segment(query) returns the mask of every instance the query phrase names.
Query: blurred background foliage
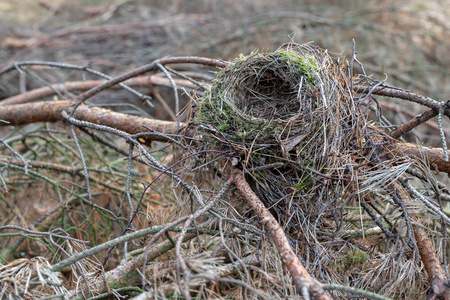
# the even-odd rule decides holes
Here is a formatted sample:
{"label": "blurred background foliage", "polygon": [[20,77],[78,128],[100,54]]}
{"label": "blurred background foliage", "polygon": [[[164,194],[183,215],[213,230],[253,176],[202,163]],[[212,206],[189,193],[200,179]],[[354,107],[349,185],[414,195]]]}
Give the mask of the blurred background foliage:
{"label": "blurred background foliage", "polygon": [[450,56],[449,22],[450,8],[446,0],[421,1],[339,1],[237,0],[147,1],[141,0],[99,1],[35,0],[4,1],[0,2],[0,53],[1,65],[20,60],[54,60],[81,64],[88,63],[111,73],[118,73],[164,56],[191,55],[214,57],[229,60],[253,50],[272,51],[291,39],[299,43],[313,42],[333,53],[351,53],[351,39],[356,41],[359,60],[364,63],[367,73],[389,74],[389,83],[424,93],[431,97],[446,100],[450,89],[449,78]]}

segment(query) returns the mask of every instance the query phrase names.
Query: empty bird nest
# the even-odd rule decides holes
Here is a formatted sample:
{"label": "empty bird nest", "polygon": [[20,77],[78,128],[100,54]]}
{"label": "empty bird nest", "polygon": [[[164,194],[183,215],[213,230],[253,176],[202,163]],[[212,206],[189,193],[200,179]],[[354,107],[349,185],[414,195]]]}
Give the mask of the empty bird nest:
{"label": "empty bird nest", "polygon": [[[253,53],[236,59],[218,73],[214,83],[202,98],[196,99],[198,108],[190,125],[199,129],[205,143],[195,146],[217,149],[214,153],[205,155],[203,163],[209,164],[222,177],[225,169],[232,166],[241,169],[253,190],[282,226],[291,246],[311,275],[322,282],[340,284],[375,292],[382,295],[399,299],[419,299],[430,288],[435,295],[443,294],[444,286],[432,280],[445,281],[441,265],[437,263],[439,270],[434,273],[427,272],[430,259],[441,259],[446,256],[445,228],[449,220],[442,209],[441,200],[448,197],[446,187],[438,182],[425,159],[419,155],[410,155],[390,133],[391,124],[384,118],[373,95],[382,88],[390,89],[381,82],[377,82],[364,75],[352,76],[348,66],[330,57],[326,51],[307,45],[295,45],[289,44],[272,53]],[[346,298],[341,291],[329,291],[331,298]],[[243,209],[248,217],[252,219],[252,211]],[[425,248],[429,249],[429,255],[421,252]],[[357,93],[357,86],[366,92]]]}

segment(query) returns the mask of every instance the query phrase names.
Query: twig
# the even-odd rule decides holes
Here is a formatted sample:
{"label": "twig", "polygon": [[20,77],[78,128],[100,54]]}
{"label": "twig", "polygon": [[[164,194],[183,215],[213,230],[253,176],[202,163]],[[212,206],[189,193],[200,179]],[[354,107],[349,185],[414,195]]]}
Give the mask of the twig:
{"label": "twig", "polygon": [[102,131],[110,133],[123,138],[128,142],[133,143],[135,147],[137,147],[140,153],[156,168],[162,171],[158,177],[164,174],[168,175],[177,182],[181,184],[185,189],[191,193],[201,205],[205,205],[204,204],[203,196],[195,189],[188,184],[179,176],[169,171],[172,168],[167,168],[152,156],[148,152],[143,146],[128,133],[118,129],[117,130],[115,126],[111,127],[103,125],[100,125],[86,121],[82,121],[68,115],[67,111],[62,111],[61,114],[62,117],[72,124],[81,127],[85,127]]}
{"label": "twig", "polygon": [[445,111],[444,106],[445,105],[441,105],[440,109],[439,107],[438,118],[438,123],[439,131],[442,143],[443,148],[444,156],[445,161],[447,162],[449,161],[449,157],[447,149],[447,143],[444,132],[442,122],[442,117]]}
{"label": "twig", "polygon": [[174,57],[172,58],[165,58],[159,59],[149,64],[136,69],[121,75],[108,81],[77,96],[74,100],[77,103],[74,107],[72,113],[73,114],[79,105],[96,94],[104,90],[122,82],[133,77],[135,77],[153,70],[157,69],[157,64],[163,65],[170,64],[176,64],[189,63],[205,65],[223,68],[227,66],[227,63],[217,60],[208,58],[198,57]]}
{"label": "twig", "polygon": [[[141,254],[125,262],[124,262],[114,269],[105,273],[103,278],[99,278],[94,282],[90,283],[92,290],[100,293],[108,291],[110,287],[125,286],[130,286],[139,284],[141,280],[141,275],[137,271],[143,262],[143,254]],[[163,242],[150,249],[147,254],[147,260],[153,260],[173,248],[172,243],[168,240]],[[69,299],[85,299],[83,295],[83,291],[78,288],[77,289],[69,291],[66,296]],[[190,233],[184,237],[183,241],[187,241],[197,236],[197,233]],[[165,225],[161,225],[157,230],[156,227],[151,227],[143,230],[149,230],[150,228],[154,228],[156,233]],[[124,240],[131,235],[130,234],[125,236],[119,237]],[[142,230],[133,233],[131,234],[135,234],[138,232],[142,232]],[[106,247],[102,250],[105,250],[109,247]],[[102,279],[106,277],[106,281]]]}
{"label": "twig", "polygon": [[11,225],[4,225],[0,226],[0,231],[3,230],[18,230],[23,231],[27,233],[36,235],[41,236],[46,236],[59,238],[79,242],[77,243],[85,244],[89,243],[88,241],[84,241],[70,237],[71,236],[67,236],[51,233],[53,232],[42,232],[30,230],[19,226]]}
{"label": "twig", "polygon": [[173,121],[177,121],[177,118],[175,114],[167,103],[163,98],[159,92],[155,87],[151,87],[150,89],[152,94],[160,104],[161,104],[168,114]]}
{"label": "twig", "polygon": [[437,111],[433,109],[429,109],[421,114],[416,116],[412,119],[406,123],[400,125],[394,130],[390,133],[390,136],[395,139],[396,139],[415,128],[421,124],[426,122],[437,115]]}
{"label": "twig", "polygon": [[176,84],[173,79],[169,72],[165,69],[163,65],[162,66],[159,62],[155,64],[166,76],[170,82],[171,85],[173,90],[175,102],[175,113],[177,125],[178,129],[180,126],[180,122],[179,118],[180,106],[177,88]]}
{"label": "twig", "polygon": [[[93,74],[109,80],[113,78],[100,72],[87,67],[88,66],[81,66],[55,62],[37,61],[24,61],[22,62],[17,62],[1,70],[0,71],[0,76],[3,74],[8,72],[16,68],[22,74],[21,66],[35,66],[35,65],[67,69],[77,70]],[[119,83],[118,85],[128,91],[140,98],[145,100],[151,98],[151,97],[144,95],[137,91],[129,87],[122,83]],[[58,92],[55,90],[56,94]]]}
{"label": "twig", "polygon": [[[75,132],[73,124],[69,124],[69,126],[71,133],[73,139],[79,154],[80,159],[82,164],[85,180],[89,203],[91,206],[93,203],[92,196],[91,194],[89,182],[89,177],[87,167],[82,150],[79,144],[78,139]],[[67,121],[70,123],[70,120]]]}
{"label": "twig", "polygon": [[187,230],[191,223],[211,209],[216,203],[220,199],[221,199],[228,190],[232,182],[231,178],[224,184],[222,188],[216,196],[208,203],[187,218],[183,229],[179,235],[175,247],[175,252],[177,259],[176,265],[178,272],[183,272],[184,282],[184,286],[181,286],[181,282],[179,282],[181,291],[183,295],[186,299],[190,299],[189,286],[190,279],[191,273],[186,264],[181,254],[181,244],[183,239],[187,232]]}
{"label": "twig", "polygon": [[[77,81],[54,84],[52,85],[39,88],[1,100],[0,105],[21,104],[37,100],[54,95],[58,93],[76,90],[85,91],[107,82],[104,80],[91,80],[89,81]],[[156,75],[150,76],[142,76],[130,79],[124,82],[127,86],[162,86],[171,87],[170,82],[166,79]],[[186,80],[174,79],[178,89],[184,88],[195,89],[197,86]],[[111,88],[117,88],[115,86]]]}
{"label": "twig", "polygon": [[5,146],[10,152],[11,150],[12,155],[14,155],[18,157],[22,162],[24,167],[25,173],[26,174],[28,174],[28,164],[22,155],[15,150],[10,146],[9,145],[6,141],[0,140],[0,144],[6,145]]}
{"label": "twig", "polygon": [[[353,87],[354,92],[366,94],[370,92],[377,95],[401,99],[406,100],[420,104],[426,106],[435,110],[439,110],[442,106],[442,102],[417,94],[407,91],[389,87],[384,86],[380,86],[374,89],[365,85],[357,85]],[[450,110],[447,106],[444,112],[445,114],[450,117]]]}
{"label": "twig", "polygon": [[432,204],[431,200],[424,196],[415,189],[408,181],[409,180],[401,180],[402,185],[410,192],[423,202],[427,208],[433,212],[438,215],[449,225],[450,225],[450,218],[443,212],[433,203]]}
{"label": "twig", "polygon": [[322,285],[324,290],[334,290],[347,292],[372,299],[379,300],[391,300],[391,298],[386,297],[367,291],[360,289],[342,285],[334,284],[324,284]]}
{"label": "twig", "polygon": [[[109,248],[123,243],[130,240],[140,238],[152,233],[156,233],[160,231],[167,226],[165,225],[161,225],[150,227],[127,234],[111,240],[104,243],[88,249],[59,262],[51,267],[51,270],[55,272],[59,271],[65,267],[70,265],[85,258],[105,250],[109,249]],[[53,234],[52,235],[56,237],[67,238],[69,237],[60,236]],[[38,234],[43,235],[49,235],[44,233],[39,232]],[[32,232],[33,234],[36,232]]]}

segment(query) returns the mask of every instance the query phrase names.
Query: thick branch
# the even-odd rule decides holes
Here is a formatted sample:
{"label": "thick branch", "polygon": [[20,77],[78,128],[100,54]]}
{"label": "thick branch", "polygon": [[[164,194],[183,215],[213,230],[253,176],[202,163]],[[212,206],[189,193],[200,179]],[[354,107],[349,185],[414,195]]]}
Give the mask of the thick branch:
{"label": "thick branch", "polygon": [[433,109],[430,109],[421,114],[416,116],[412,119],[406,123],[400,125],[394,130],[390,133],[391,137],[396,139],[415,128],[421,124],[426,122],[432,118],[438,115],[438,111]]}
{"label": "thick branch", "polygon": [[[43,87],[29,91],[25,93],[13,96],[0,101],[0,105],[22,104],[54,95],[58,92],[66,92],[76,90],[80,90],[82,91],[91,89],[106,82],[106,80],[93,80],[89,81],[78,81],[54,84],[50,86]],[[124,82],[125,85],[130,86],[146,86],[157,85],[171,87],[170,83],[168,79],[153,75],[154,76],[142,76],[130,79]],[[193,89],[197,88],[197,86],[188,80],[175,79],[176,85]]]}
{"label": "thick branch", "polygon": [[440,263],[430,239],[427,234],[426,230],[420,223],[418,218],[416,216],[415,222],[416,223],[412,225],[414,233],[415,238],[419,249],[419,253],[428,277],[430,285],[432,288],[434,293],[443,297],[447,300],[450,299],[450,292],[446,286],[444,282],[446,282],[446,278],[445,273]]}
{"label": "thick branch", "polygon": [[444,152],[441,148],[421,147],[417,145],[412,144],[408,143],[403,143],[396,141],[386,145],[387,150],[395,156],[406,156],[420,160],[428,160],[432,169],[436,169],[442,172],[450,173],[450,162],[446,162],[444,156]]}
{"label": "thick branch", "polygon": [[[96,107],[91,107],[84,105],[80,105],[73,116],[77,119],[114,128],[133,134],[148,131],[141,125],[144,125],[160,133],[171,134],[177,134],[177,124],[174,122],[162,121],[135,116],[114,112],[109,110]],[[5,106],[0,106],[0,119],[10,123],[0,122],[0,125],[6,126],[9,125],[21,125],[39,122],[50,122],[65,121],[61,115],[62,111],[70,108],[74,105],[72,101],[47,102],[42,102]],[[151,140],[166,141],[163,136],[151,136]]]}
{"label": "thick branch", "polygon": [[[412,227],[422,263],[428,276],[428,280],[434,297],[428,299],[438,299],[435,297],[441,297],[445,300],[450,300],[450,291],[446,283],[448,279],[440,263],[435,250],[426,230],[422,224],[419,217],[414,213],[409,212],[411,220],[413,221]],[[411,202],[411,200],[407,194],[397,182],[394,185],[399,193],[403,201],[407,202]]]}
{"label": "thick branch", "polygon": [[233,169],[232,174],[233,179],[236,186],[246,201],[257,215],[273,241],[282,259],[284,264],[290,273],[299,292],[306,286],[308,290],[317,293],[316,299],[321,300],[329,300],[329,298],[322,290],[322,284],[311,276],[304,266],[302,264],[290,246],[287,238],[283,230],[280,225],[247,183],[241,171],[237,169]]}
{"label": "thick branch", "polygon": [[[420,104],[426,106],[435,110],[439,110],[439,109],[443,103],[439,101],[407,91],[399,89],[382,86],[377,87],[373,90],[365,85],[357,85],[353,87],[354,91],[358,93],[366,94],[370,92],[373,94],[388,97],[396,98],[406,100]],[[445,115],[450,116],[450,110],[447,106],[445,110]]]}

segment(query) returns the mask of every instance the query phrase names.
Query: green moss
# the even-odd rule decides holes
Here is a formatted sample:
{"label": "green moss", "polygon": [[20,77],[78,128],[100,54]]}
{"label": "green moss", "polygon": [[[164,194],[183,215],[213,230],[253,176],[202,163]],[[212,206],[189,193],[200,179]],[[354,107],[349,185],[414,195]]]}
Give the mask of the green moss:
{"label": "green moss", "polygon": [[287,65],[302,73],[306,77],[308,84],[314,85],[315,82],[314,77],[314,73],[319,71],[319,66],[317,60],[312,56],[303,56],[299,53],[295,51],[289,50],[282,50],[272,55],[276,59],[282,59],[286,61]]}
{"label": "green moss", "polygon": [[298,189],[304,192],[308,191],[314,184],[315,181],[314,178],[308,175],[306,175],[302,177],[302,179],[297,183],[293,183],[294,188]]}
{"label": "green moss", "polygon": [[336,266],[343,268],[345,270],[347,270],[355,266],[355,265],[359,265],[363,264],[367,261],[367,257],[366,253],[358,249],[352,249],[352,250],[346,253],[344,253],[334,261],[333,265]]}
{"label": "green moss", "polygon": [[367,257],[365,253],[365,252],[362,251],[357,249],[352,249],[354,250],[350,253],[346,253],[344,256],[345,260],[346,263],[351,264],[362,264],[366,262],[367,261]]}
{"label": "green moss", "polygon": [[[224,133],[231,142],[244,143],[248,146],[273,139],[275,133],[285,134],[286,124],[269,120],[263,121],[265,117],[248,115],[247,112],[236,112],[234,108],[226,103],[233,103],[240,95],[240,84],[247,84],[246,80],[254,80],[257,85],[260,76],[268,76],[269,84],[273,84],[271,76],[279,77],[275,80],[290,82],[293,87],[303,79],[304,89],[307,85],[314,86],[319,64],[312,54],[303,53],[291,50],[284,50],[266,55],[253,52],[246,56],[241,54],[229,66],[218,73],[216,82],[212,86],[199,101],[197,113],[194,123],[207,126],[212,123],[220,132]],[[291,118],[293,114],[287,114],[273,116],[278,121]],[[243,78],[248,78],[243,81],[236,80],[236,76],[242,73],[242,70],[247,70]],[[269,73],[262,71],[267,68],[271,69]],[[265,86],[260,88],[265,90]],[[242,116],[247,115],[247,119]]]}
{"label": "green moss", "polygon": [[263,176],[257,173],[252,173],[252,176],[258,179],[263,180],[264,180]]}
{"label": "green moss", "polygon": [[264,122],[261,124],[253,124],[242,119],[238,116],[228,104],[221,100],[226,98],[223,92],[212,98],[211,93],[207,93],[202,101],[200,102],[197,116],[194,121],[197,124],[214,124],[221,132],[230,134],[230,140],[240,142],[247,137],[256,135],[256,133],[267,129],[266,127],[270,126],[270,122]]}

